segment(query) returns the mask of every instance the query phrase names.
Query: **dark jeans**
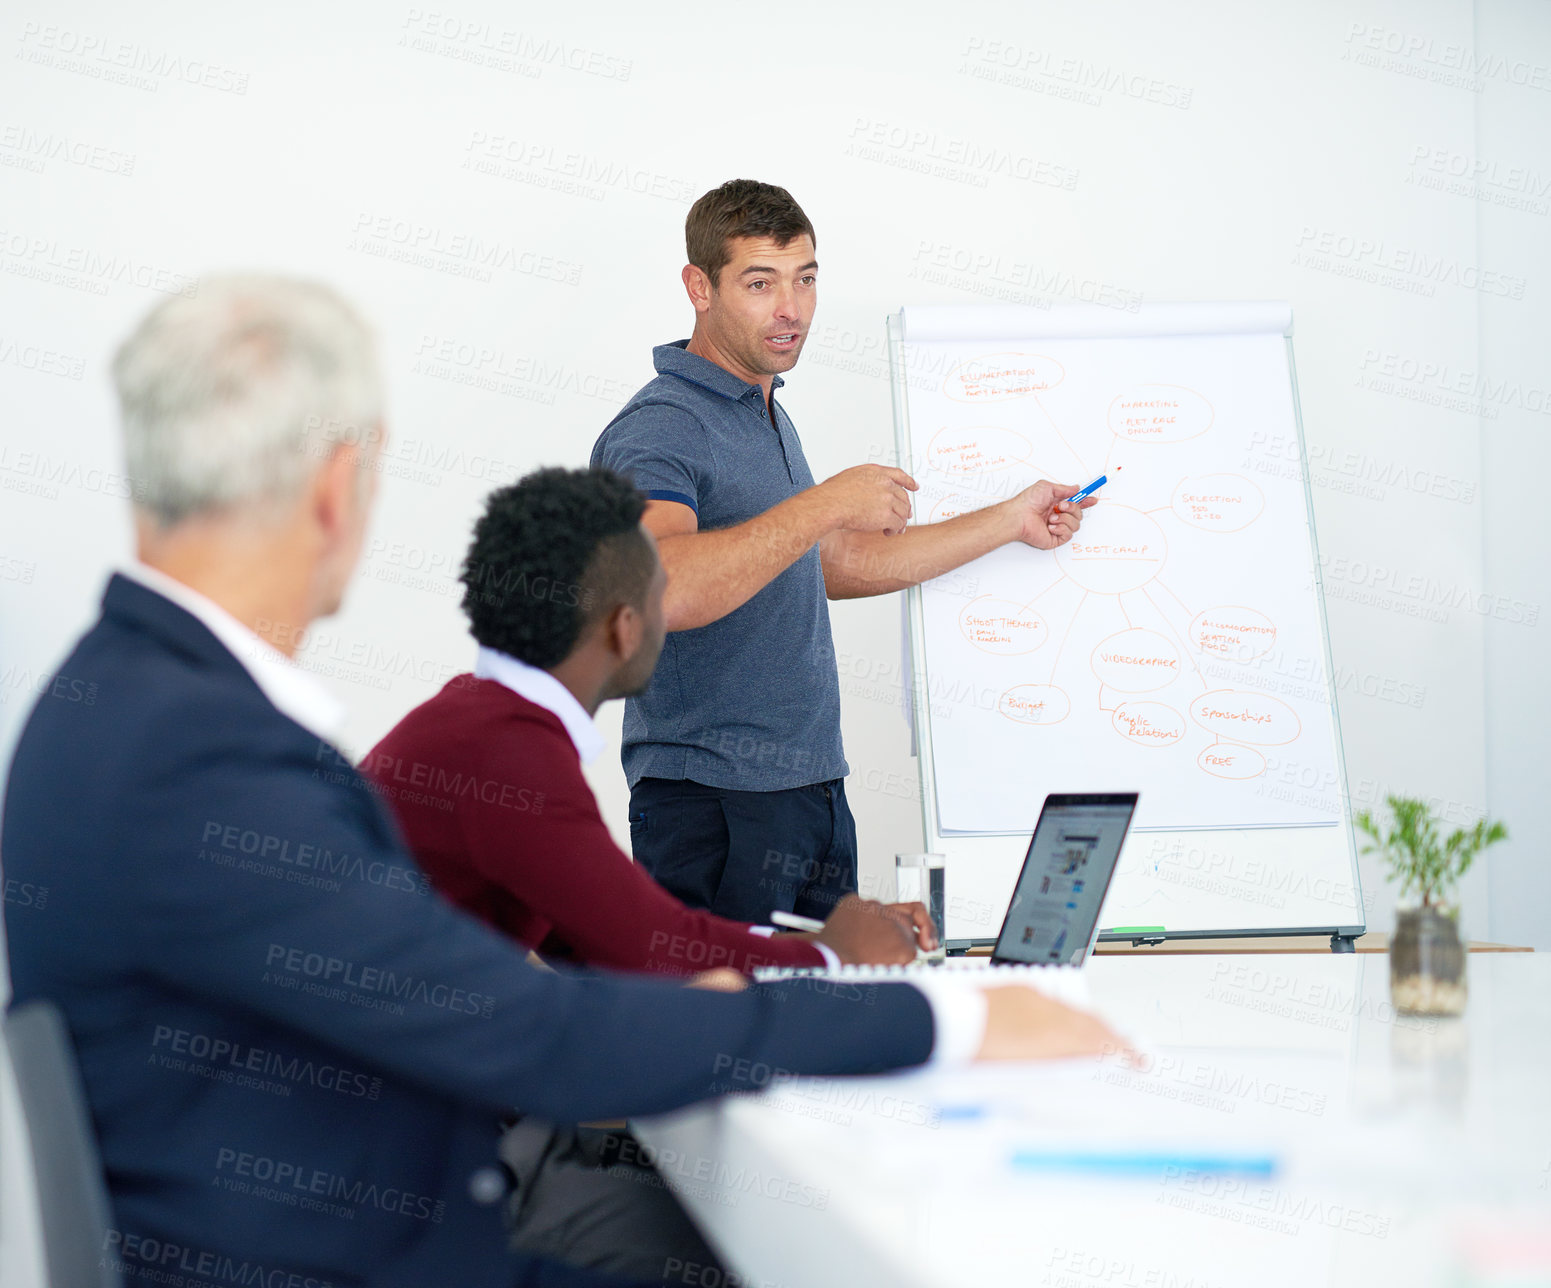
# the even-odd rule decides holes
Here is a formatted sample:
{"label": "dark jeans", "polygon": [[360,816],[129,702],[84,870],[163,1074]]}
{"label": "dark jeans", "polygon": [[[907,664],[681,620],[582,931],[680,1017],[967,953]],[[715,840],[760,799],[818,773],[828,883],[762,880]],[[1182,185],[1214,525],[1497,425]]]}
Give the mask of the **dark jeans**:
{"label": "dark jeans", "polygon": [[824,921],[843,896],[857,889],[857,847],[855,827],[841,779],[770,793],[709,787],[692,781],[645,778],[632,788],[629,820],[634,858],[665,888],[688,905],[741,921],[767,923],[772,910],[784,910]]}

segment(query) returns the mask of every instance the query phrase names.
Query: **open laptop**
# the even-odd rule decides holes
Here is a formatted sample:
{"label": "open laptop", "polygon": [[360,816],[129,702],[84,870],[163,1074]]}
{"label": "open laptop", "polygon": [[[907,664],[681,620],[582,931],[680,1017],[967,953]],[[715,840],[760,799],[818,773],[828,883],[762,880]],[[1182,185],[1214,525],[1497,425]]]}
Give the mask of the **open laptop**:
{"label": "open laptop", "polygon": [[1046,798],[991,957],[950,957],[939,966],[921,960],[902,966],[844,966],[832,971],[822,968],[760,968],[753,973],[761,980],[820,975],[859,980],[887,979],[921,970],[946,969],[949,974],[1000,967],[1067,967],[1072,969],[1035,972],[1061,1000],[1086,1005],[1082,976],[1076,971],[1091,953],[1099,933],[1099,919],[1138,800],[1138,793],[1052,794]]}
{"label": "open laptop", "polygon": [[1102,794],[1051,794],[1046,797],[991,958],[992,965],[1081,965],[1091,953],[1098,937],[1100,916],[1138,800],[1138,793],[1106,793]]}

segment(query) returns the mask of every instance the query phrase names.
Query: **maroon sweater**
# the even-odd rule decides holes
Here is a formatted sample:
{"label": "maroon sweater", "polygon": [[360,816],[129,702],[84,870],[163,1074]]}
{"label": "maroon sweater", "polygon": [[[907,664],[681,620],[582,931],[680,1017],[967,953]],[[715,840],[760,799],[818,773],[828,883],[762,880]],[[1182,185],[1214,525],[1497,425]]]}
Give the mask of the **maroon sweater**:
{"label": "maroon sweater", "polygon": [[765,938],[751,934],[748,924],[689,909],[665,890],[613,842],[582,771],[575,747],[559,717],[495,682],[466,674],[454,678],[433,698],[413,710],[370,752],[361,766],[395,813],[410,847],[432,882],[449,900],[545,956],[624,970],[686,975],[724,965],[747,973],[760,966],[821,966],[824,956],[811,943],[788,937]]}

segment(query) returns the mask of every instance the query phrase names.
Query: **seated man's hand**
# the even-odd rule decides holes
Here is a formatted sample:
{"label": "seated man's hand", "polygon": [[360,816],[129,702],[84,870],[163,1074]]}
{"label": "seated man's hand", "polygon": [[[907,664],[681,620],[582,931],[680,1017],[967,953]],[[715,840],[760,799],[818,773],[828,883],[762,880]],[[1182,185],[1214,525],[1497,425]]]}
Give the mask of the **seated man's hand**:
{"label": "seated man's hand", "polygon": [[877,902],[848,895],[838,904],[821,931],[815,933],[814,938],[834,951],[844,964],[902,964],[914,961],[916,954],[916,935],[909,916],[902,917],[891,908]]}
{"label": "seated man's hand", "polygon": [[926,906],[919,902],[884,904],[885,911],[896,918],[913,937],[921,950],[930,952],[939,946],[933,923]]}
{"label": "seated man's hand", "polygon": [[729,967],[718,967],[692,976],[686,982],[686,986],[708,991],[741,992],[747,987],[749,980],[739,972]]}
{"label": "seated man's hand", "polygon": [[985,1034],[976,1057],[977,1061],[1054,1059],[1119,1054],[1131,1065],[1139,1067],[1142,1057],[1095,1015],[1070,1007],[1034,989],[1017,984],[983,989],[989,1007]]}

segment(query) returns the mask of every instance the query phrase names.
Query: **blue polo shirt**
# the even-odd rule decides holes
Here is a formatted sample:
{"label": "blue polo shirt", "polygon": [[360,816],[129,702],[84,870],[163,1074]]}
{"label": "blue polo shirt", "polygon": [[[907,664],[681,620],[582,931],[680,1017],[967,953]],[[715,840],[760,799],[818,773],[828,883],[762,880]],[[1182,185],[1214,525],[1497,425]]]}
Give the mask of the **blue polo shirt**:
{"label": "blue polo shirt", "polygon": [[[627,700],[621,758],[631,787],[643,778],[686,779],[722,789],[776,791],[844,777],[848,771],[841,745],[838,676],[819,551],[817,544],[737,610],[701,628],[671,632],[646,693]],[[749,520],[815,483],[791,420],[777,403],[772,424],[759,384],[748,384],[707,359],[689,353],[683,340],[653,349],[657,377],[635,394],[597,439],[590,461],[628,476],[651,498],[678,502],[695,509],[701,531],[725,528]]]}

